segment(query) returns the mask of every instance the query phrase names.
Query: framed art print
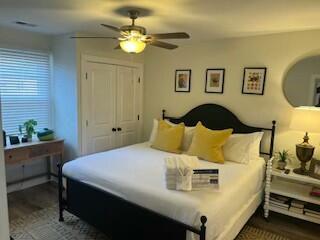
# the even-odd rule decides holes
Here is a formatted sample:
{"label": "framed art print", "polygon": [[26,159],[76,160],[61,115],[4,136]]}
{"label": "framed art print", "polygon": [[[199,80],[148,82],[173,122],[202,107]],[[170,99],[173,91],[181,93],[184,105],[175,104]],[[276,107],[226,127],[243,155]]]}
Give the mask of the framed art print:
{"label": "framed art print", "polygon": [[206,72],[206,79],[205,92],[208,93],[221,93],[222,95],[224,88],[224,77],[225,69],[207,69]]}
{"label": "framed art print", "polygon": [[191,82],[191,70],[189,69],[185,69],[187,70],[176,70],[175,75],[175,92],[190,92]]}
{"label": "framed art print", "polygon": [[317,179],[320,179],[320,160],[314,159],[312,159],[310,164],[309,175],[310,176]]}
{"label": "framed art print", "polygon": [[263,67],[265,68],[244,68],[243,82],[242,91],[243,94],[248,94],[263,95],[264,93],[264,89],[266,77],[266,74],[267,68]]}

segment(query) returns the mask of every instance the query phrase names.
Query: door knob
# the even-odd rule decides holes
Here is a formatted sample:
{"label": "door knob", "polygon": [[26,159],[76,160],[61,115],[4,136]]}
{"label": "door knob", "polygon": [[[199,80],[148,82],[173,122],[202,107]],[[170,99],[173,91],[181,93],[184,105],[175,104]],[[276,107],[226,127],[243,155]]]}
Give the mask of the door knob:
{"label": "door knob", "polygon": [[122,128],[118,127],[117,130],[118,131],[122,131]]}
{"label": "door knob", "polygon": [[116,128],[112,128],[112,131],[115,132],[116,130]]}

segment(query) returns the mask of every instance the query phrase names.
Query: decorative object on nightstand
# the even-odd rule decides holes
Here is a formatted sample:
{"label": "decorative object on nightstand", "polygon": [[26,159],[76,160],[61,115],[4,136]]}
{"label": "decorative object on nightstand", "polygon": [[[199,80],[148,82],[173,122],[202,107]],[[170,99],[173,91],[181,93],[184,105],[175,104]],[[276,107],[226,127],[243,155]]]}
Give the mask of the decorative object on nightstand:
{"label": "decorative object on nightstand", "polygon": [[25,122],[24,123],[22,127],[22,125],[19,125],[19,130],[20,134],[23,134],[23,127],[25,128],[25,133],[24,138],[25,136],[28,140],[28,142],[32,142],[32,138],[33,134],[35,134],[36,133],[35,128],[36,124],[37,126],[37,121],[33,120],[35,119],[31,119]]}
{"label": "decorative object on nightstand", "polygon": [[315,147],[309,143],[309,139],[308,132],[313,132],[315,133],[320,132],[320,126],[319,122],[320,118],[320,108],[316,107],[298,107],[294,109],[293,116],[291,122],[290,128],[294,130],[300,131],[304,131],[306,132],[302,143],[296,145],[296,153],[297,157],[301,163],[301,167],[293,170],[295,174],[308,175],[308,172],[306,168],[306,163],[311,160],[314,152]]}
{"label": "decorative object on nightstand", "polygon": [[290,157],[289,152],[288,150],[284,150],[276,152],[276,154],[275,159],[278,160],[278,169],[283,170],[285,170],[285,168],[287,165],[287,161],[290,161]]}
{"label": "decorative object on nightstand", "polygon": [[314,178],[320,179],[320,160],[314,159],[312,159],[310,166],[309,172],[309,176],[313,177]]}
{"label": "decorative object on nightstand", "polygon": [[318,187],[313,187],[310,193],[311,196],[320,197],[320,188]]}
{"label": "decorative object on nightstand", "polygon": [[40,141],[49,141],[54,139],[54,131],[47,128],[45,128],[41,131],[39,131],[37,132],[37,136],[39,140]]}
{"label": "decorative object on nightstand", "polygon": [[13,145],[21,143],[20,142],[19,137],[17,136],[9,136],[10,145]]}

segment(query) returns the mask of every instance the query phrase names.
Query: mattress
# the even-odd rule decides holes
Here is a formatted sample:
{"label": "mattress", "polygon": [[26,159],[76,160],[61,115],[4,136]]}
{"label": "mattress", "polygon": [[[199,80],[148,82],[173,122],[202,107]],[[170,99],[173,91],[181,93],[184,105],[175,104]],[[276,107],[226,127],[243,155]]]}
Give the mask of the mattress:
{"label": "mattress", "polygon": [[[78,180],[106,191],[134,203],[191,226],[200,227],[200,216],[205,215],[208,219],[207,226],[206,239],[214,239],[222,233],[232,216],[256,194],[261,190],[263,182],[264,176],[265,161],[261,158],[253,159],[247,165],[231,162],[227,162],[224,164],[217,164],[205,161],[200,161],[200,168],[218,168],[220,173],[220,190],[206,189],[188,192],[176,191],[166,189],[165,178],[164,158],[173,154],[150,148],[150,143],[147,142],[122,148],[81,157],[73,161],[66,163],[63,168],[63,174],[68,177]],[[194,239],[193,234],[188,233],[188,239]]]}

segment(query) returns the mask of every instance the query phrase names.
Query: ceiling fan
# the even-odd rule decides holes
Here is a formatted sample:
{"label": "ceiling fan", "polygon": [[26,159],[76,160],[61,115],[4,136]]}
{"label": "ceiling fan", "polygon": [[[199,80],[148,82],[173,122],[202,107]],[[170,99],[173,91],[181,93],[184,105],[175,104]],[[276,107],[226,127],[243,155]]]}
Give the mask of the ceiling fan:
{"label": "ceiling fan", "polygon": [[119,40],[119,45],[114,49],[121,49],[129,53],[140,53],[145,49],[146,45],[150,45],[171,50],[176,48],[179,46],[165,42],[157,40],[159,39],[186,39],[190,38],[189,34],[183,32],[167,33],[151,34],[147,34],[146,28],[141,26],[135,25],[135,21],[139,16],[139,10],[129,10],[128,13],[129,17],[132,21],[132,25],[124,25],[119,28],[114,26],[105,24],[100,25],[117,32],[121,35],[118,37],[90,36],[86,36],[72,37],[70,38],[80,38],[99,39],[97,38],[112,39]]}

